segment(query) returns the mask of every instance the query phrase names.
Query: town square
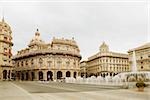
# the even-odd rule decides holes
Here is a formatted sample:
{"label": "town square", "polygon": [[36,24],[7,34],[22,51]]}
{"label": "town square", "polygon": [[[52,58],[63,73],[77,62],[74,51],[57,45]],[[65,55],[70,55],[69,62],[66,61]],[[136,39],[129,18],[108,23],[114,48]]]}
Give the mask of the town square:
{"label": "town square", "polygon": [[99,1],[95,0],[94,1],[74,0],[70,1],[34,0],[28,1],[20,0],[13,1],[5,0],[0,2],[0,100],[102,100],[150,100],[150,4],[149,0],[137,0],[133,1],[125,0],[118,1],[114,0]]}

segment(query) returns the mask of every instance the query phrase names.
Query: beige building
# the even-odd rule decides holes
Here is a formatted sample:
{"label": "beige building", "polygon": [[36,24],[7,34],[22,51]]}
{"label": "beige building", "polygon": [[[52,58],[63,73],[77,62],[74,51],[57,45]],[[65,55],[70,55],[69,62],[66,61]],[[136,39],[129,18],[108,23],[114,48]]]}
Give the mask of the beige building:
{"label": "beige building", "polygon": [[87,77],[87,61],[84,61],[80,62],[80,76],[83,77]]}
{"label": "beige building", "polygon": [[150,43],[147,43],[143,45],[136,48],[132,49],[128,51],[129,55],[129,62],[131,67],[133,63],[133,61],[132,63],[133,51],[135,51],[136,61],[137,70],[140,71],[150,71]]}
{"label": "beige building", "polygon": [[65,38],[59,39],[53,38],[52,42],[50,43],[46,43],[40,38],[40,34],[38,30],[37,31],[35,34],[35,37],[31,40],[27,48],[24,49],[19,51],[18,52],[13,58],[13,60],[15,63],[16,79],[19,80],[52,80],[61,79],[67,77],[77,77],[80,71],[79,64],[81,57],[78,45],[77,44],[74,39],[75,38],[69,39],[63,39]]}
{"label": "beige building", "polygon": [[12,57],[12,52],[11,54],[13,44],[12,41],[12,32],[10,26],[4,21],[4,17],[1,22],[0,20],[0,80],[7,80],[11,79],[12,75],[12,72],[13,68],[11,59]]}
{"label": "beige building", "polygon": [[100,75],[104,77],[110,75],[108,76],[113,76],[119,73],[124,72],[130,71],[130,69],[128,59],[128,54],[118,53],[109,51],[109,46],[103,42],[103,43],[100,47],[99,49],[100,51],[94,55],[88,58],[87,65],[86,69],[87,71],[88,76],[94,75],[98,76],[96,75]]}

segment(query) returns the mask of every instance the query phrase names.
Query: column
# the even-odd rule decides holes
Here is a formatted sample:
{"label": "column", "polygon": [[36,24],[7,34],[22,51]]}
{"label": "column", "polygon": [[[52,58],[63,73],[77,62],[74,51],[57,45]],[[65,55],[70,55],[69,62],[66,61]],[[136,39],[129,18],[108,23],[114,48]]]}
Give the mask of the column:
{"label": "column", "polygon": [[10,68],[10,81],[12,78],[12,70]]}
{"label": "column", "polygon": [[57,71],[55,69],[53,72],[53,80],[56,80],[57,78]]}
{"label": "column", "polygon": [[39,80],[39,76],[38,71],[34,71],[35,79],[34,80],[38,81]]}
{"label": "column", "polygon": [[66,71],[62,71],[62,77],[65,78],[66,76]]}
{"label": "column", "polygon": [[43,80],[47,81],[47,70],[44,70],[43,73]]}
{"label": "column", "polygon": [[76,75],[76,79],[79,75],[79,72],[77,70]]}
{"label": "column", "polygon": [[1,68],[0,75],[0,80],[4,79],[3,78],[3,72]]}
{"label": "column", "polygon": [[74,73],[74,71],[71,71],[71,77],[73,77]]}

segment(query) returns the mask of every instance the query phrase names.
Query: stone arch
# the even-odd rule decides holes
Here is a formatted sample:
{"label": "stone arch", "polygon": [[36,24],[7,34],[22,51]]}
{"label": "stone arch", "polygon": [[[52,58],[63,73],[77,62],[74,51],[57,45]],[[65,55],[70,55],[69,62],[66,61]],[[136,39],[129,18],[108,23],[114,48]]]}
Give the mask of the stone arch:
{"label": "stone arch", "polygon": [[103,77],[105,78],[105,73],[103,73]]}
{"label": "stone arch", "polygon": [[18,72],[16,73],[16,77],[19,81],[21,78],[20,77],[20,73]]}
{"label": "stone arch", "polygon": [[73,76],[74,76],[75,79],[77,75],[77,72],[74,72]]}
{"label": "stone arch", "polygon": [[35,73],[33,72],[31,72],[31,80],[33,81],[35,77]]}
{"label": "stone arch", "polygon": [[114,72],[113,76],[117,75],[115,74]]}
{"label": "stone arch", "polygon": [[67,71],[66,73],[66,77],[70,77],[71,75],[70,71]]}
{"label": "stone arch", "polygon": [[62,77],[62,73],[63,72],[59,71],[57,73],[57,79],[61,79]]}
{"label": "stone arch", "polygon": [[39,73],[39,80],[43,80],[43,72],[41,71],[39,71],[38,75]]}
{"label": "stone arch", "polygon": [[3,70],[3,79],[7,79],[7,70]]}
{"label": "stone arch", "polygon": [[29,74],[30,73],[26,72],[26,80],[30,79],[29,78]]}
{"label": "stone arch", "polygon": [[21,80],[24,80],[24,73],[22,71],[21,76]]}
{"label": "stone arch", "polygon": [[112,72],[111,71],[110,76],[112,76]]}
{"label": "stone arch", "polygon": [[52,71],[48,71],[47,74],[47,81],[52,80],[53,80],[52,75],[53,77],[53,72]]}

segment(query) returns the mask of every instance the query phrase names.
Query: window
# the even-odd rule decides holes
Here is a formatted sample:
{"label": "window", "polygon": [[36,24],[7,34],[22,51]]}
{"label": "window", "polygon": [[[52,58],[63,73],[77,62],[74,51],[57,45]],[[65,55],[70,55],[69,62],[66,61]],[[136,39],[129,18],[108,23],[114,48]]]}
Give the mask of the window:
{"label": "window", "polygon": [[26,67],[28,65],[28,61],[26,59]]}
{"label": "window", "polygon": [[70,63],[69,61],[66,61],[66,66],[69,67]]}
{"label": "window", "polygon": [[4,48],[4,52],[6,53],[7,52],[7,48]]}
{"label": "window", "polygon": [[39,62],[41,68],[42,62],[43,64],[43,59],[41,58],[40,57]]}
{"label": "window", "polygon": [[21,66],[23,66],[23,60],[21,63]]}
{"label": "window", "polygon": [[35,64],[34,63],[34,60],[32,58],[31,60],[31,65]]}
{"label": "window", "polygon": [[48,67],[52,67],[51,66],[52,61],[47,61],[48,65]]}
{"label": "window", "polygon": [[106,61],[107,62],[108,62],[107,58]]}
{"label": "window", "polygon": [[71,63],[68,61],[65,63],[68,65]]}
{"label": "window", "polygon": [[7,62],[7,60],[2,60],[5,62]]}
{"label": "window", "polygon": [[4,37],[4,40],[7,40],[7,37]]}
{"label": "window", "polygon": [[73,64],[76,65],[76,64],[75,60]]}
{"label": "window", "polygon": [[61,61],[57,61],[57,67],[60,68],[62,62]]}

